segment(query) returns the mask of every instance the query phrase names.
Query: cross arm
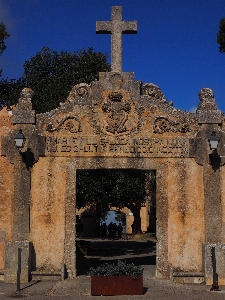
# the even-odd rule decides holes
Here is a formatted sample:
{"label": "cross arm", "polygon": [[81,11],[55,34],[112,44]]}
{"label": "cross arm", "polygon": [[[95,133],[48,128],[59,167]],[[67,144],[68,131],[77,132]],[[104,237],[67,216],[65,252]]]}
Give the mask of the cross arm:
{"label": "cross arm", "polygon": [[112,22],[110,21],[97,21],[96,24],[96,32],[97,34],[101,34],[110,33],[111,35],[112,29]]}
{"label": "cross arm", "polygon": [[126,34],[136,34],[137,32],[137,21],[123,21],[122,24],[122,32]]}

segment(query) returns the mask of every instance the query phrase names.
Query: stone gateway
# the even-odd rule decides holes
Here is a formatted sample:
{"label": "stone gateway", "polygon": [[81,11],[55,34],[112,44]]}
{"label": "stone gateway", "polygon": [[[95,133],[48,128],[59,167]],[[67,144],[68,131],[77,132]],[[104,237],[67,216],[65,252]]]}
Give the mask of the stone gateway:
{"label": "stone gateway", "polygon": [[[66,272],[69,278],[76,277],[76,234],[75,230],[76,214],[76,171],[84,169],[129,169],[156,170],[157,243],[156,278],[167,278],[182,282],[205,282],[212,285],[212,271],[211,248],[216,247],[219,284],[225,284],[225,146],[225,117],[217,107],[212,90],[204,87],[199,94],[200,102],[196,113],[188,113],[175,108],[167,100],[160,88],[154,84],[134,80],[134,73],[122,72],[120,51],[121,47],[120,39],[123,31],[136,31],[136,22],[122,22],[121,7],[112,7],[112,22],[97,23],[97,30],[112,31],[113,66],[112,72],[100,73],[98,81],[75,85],[65,102],[59,108],[43,114],[36,114],[32,107],[32,90],[28,88],[23,89],[18,104],[11,112],[3,108],[0,112],[0,198],[0,275],[5,282],[16,283],[17,259],[18,248],[22,248],[22,259],[21,282],[27,282],[32,279],[42,278],[51,279],[59,276],[63,279]],[[14,140],[20,129],[25,139],[22,147],[18,148]],[[210,149],[209,140],[211,136],[218,137],[219,141],[217,149]]]}

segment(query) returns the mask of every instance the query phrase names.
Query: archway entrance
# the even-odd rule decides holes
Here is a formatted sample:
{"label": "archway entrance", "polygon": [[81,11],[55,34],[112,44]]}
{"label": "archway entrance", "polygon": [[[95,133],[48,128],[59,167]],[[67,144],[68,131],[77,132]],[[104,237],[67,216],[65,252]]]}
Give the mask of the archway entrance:
{"label": "archway entrance", "polygon": [[[156,187],[155,182],[156,180],[155,171],[132,169],[92,169],[87,170],[77,170],[76,183],[77,206],[76,217],[76,265],[77,275],[85,275],[91,267],[95,267],[105,262],[117,261],[118,259],[132,262],[141,265],[150,267],[153,276],[155,272],[156,254],[156,247],[155,232],[151,231],[157,226],[150,227],[154,223],[156,218],[154,215],[155,209]],[[150,214],[154,220],[149,220]]]}

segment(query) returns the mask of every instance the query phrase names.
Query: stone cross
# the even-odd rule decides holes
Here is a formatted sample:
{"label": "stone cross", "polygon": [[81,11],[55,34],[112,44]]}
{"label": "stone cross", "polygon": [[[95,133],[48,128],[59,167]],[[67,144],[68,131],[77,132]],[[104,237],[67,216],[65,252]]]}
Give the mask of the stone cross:
{"label": "stone cross", "polygon": [[103,34],[107,33],[111,34],[111,71],[114,72],[122,72],[122,34],[125,33],[137,33],[137,21],[122,21],[122,7],[120,6],[112,6],[112,20],[110,21],[97,21],[96,24],[96,33],[103,33]]}

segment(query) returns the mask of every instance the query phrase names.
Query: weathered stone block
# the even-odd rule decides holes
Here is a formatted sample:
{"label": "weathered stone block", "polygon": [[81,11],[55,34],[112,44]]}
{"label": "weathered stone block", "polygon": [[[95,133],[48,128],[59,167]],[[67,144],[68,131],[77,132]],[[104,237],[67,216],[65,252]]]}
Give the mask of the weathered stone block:
{"label": "weathered stone block", "polygon": [[13,113],[13,124],[35,124],[36,120],[35,113],[35,111],[31,110],[14,110]]}
{"label": "weathered stone block", "polygon": [[219,110],[212,111],[214,110],[210,111],[199,111],[197,115],[198,115],[198,123],[201,124],[221,124],[222,122],[222,112]]}
{"label": "weathered stone block", "polygon": [[205,281],[206,285],[212,285],[213,281],[213,271],[212,252],[212,247],[215,247],[216,259],[216,272],[218,275],[218,284],[221,285],[225,285],[225,244],[221,244],[217,243],[219,244],[204,244],[203,247],[203,264],[205,275]]}
{"label": "weathered stone block", "polygon": [[18,248],[21,248],[21,275],[20,279],[21,283],[26,283],[30,281],[31,279],[31,255],[32,245],[30,242],[26,241],[22,241],[18,242],[7,242],[6,247],[6,255],[5,253],[6,258],[5,265],[4,282],[7,283],[15,283],[17,280],[18,258]]}

